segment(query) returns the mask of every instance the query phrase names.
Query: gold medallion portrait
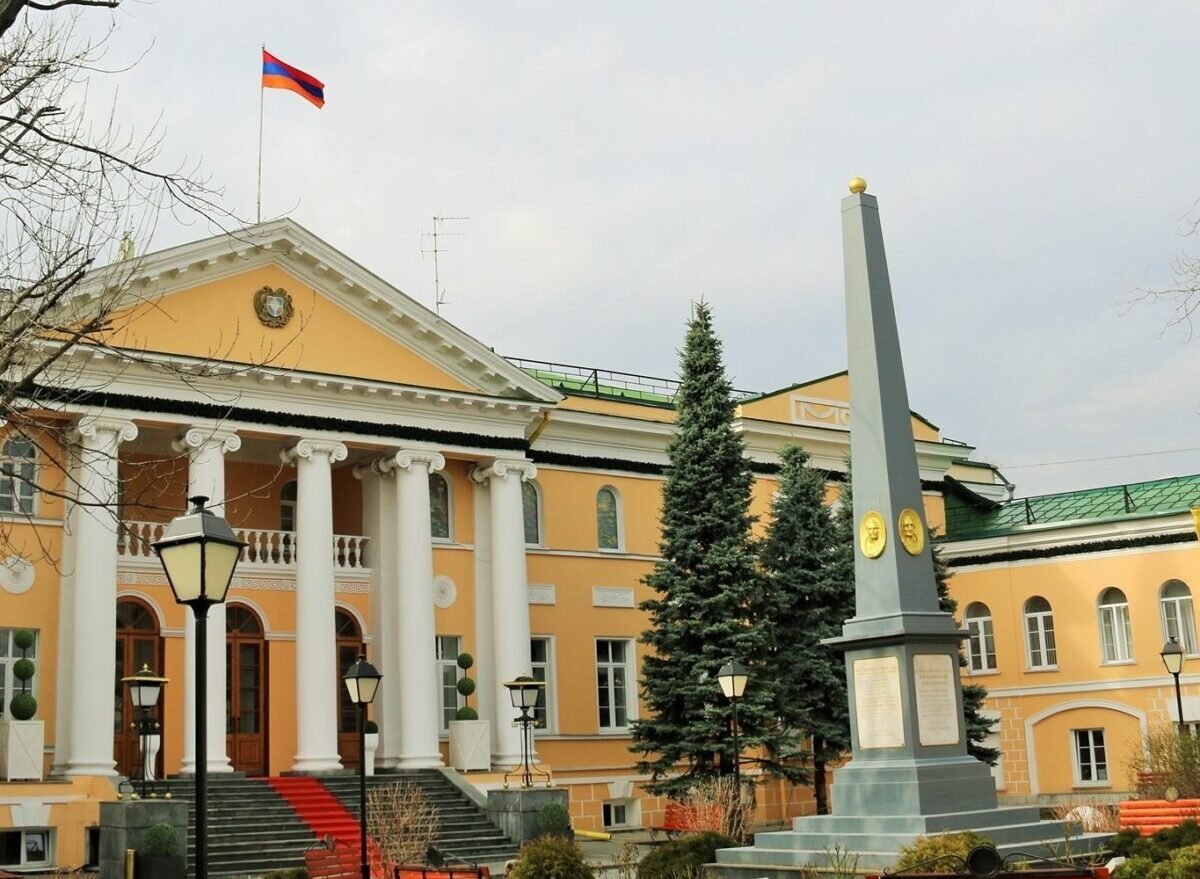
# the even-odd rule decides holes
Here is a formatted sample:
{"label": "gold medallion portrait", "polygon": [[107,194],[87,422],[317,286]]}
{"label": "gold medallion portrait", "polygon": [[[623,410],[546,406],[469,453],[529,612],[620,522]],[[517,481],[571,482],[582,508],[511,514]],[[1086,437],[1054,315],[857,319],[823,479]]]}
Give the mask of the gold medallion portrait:
{"label": "gold medallion portrait", "polygon": [[899,516],[898,524],[900,540],[905,549],[910,555],[917,556],[923,551],[925,544],[925,532],[923,524],[917,512],[911,508],[902,510]]}
{"label": "gold medallion portrait", "polygon": [[867,558],[878,558],[883,552],[887,541],[886,524],[881,514],[875,511],[869,511],[864,515],[860,524],[860,549]]}

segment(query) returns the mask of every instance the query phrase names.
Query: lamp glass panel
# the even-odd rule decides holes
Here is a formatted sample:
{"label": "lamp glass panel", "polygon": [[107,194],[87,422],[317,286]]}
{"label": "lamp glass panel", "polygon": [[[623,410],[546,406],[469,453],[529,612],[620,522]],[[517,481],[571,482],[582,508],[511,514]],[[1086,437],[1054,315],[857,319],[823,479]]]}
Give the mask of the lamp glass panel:
{"label": "lamp glass panel", "polygon": [[201,545],[198,541],[158,547],[160,560],[168,577],[177,602],[186,603],[196,600],[201,597],[200,571],[201,565]]}
{"label": "lamp glass panel", "polygon": [[719,681],[723,694],[727,699],[741,698],[744,694],[748,679],[748,675],[735,673],[720,675]]}
{"label": "lamp glass panel", "polygon": [[208,542],[205,547],[206,553],[205,580],[205,594],[212,601],[219,603],[224,602],[241,550],[241,546],[215,542]]}
{"label": "lamp glass panel", "polygon": [[359,684],[360,680],[358,677],[348,676],[343,679],[348,692],[350,701],[354,704],[358,704],[362,701],[359,697]]}
{"label": "lamp glass panel", "polygon": [[373,702],[381,679],[380,677],[365,677],[359,679],[360,702],[368,704]]}
{"label": "lamp glass panel", "polygon": [[526,685],[521,687],[516,691],[519,695],[520,702],[515,707],[526,709],[531,709],[536,706],[538,699],[538,695],[541,688],[533,685]]}
{"label": "lamp glass panel", "polygon": [[154,707],[158,702],[161,690],[161,684],[157,682],[134,682],[131,686],[131,699],[135,708],[143,709]]}
{"label": "lamp glass panel", "polygon": [[1181,649],[1165,649],[1161,655],[1165,666],[1170,674],[1174,675],[1180,673],[1183,665],[1184,655]]}

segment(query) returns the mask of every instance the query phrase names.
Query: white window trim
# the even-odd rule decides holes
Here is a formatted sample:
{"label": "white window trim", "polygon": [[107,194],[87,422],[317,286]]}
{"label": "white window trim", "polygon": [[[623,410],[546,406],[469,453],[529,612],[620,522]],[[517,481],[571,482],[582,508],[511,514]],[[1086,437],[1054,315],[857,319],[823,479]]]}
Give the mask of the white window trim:
{"label": "white window trim", "polygon": [[[1046,622],[1048,618],[1050,624],[1049,628],[1053,632],[1053,612],[1052,608],[1046,611],[1023,612],[1023,616],[1027,667],[1026,671],[1058,670],[1057,661],[1050,663],[1045,661],[1036,665],[1033,660],[1033,646],[1029,629],[1029,621],[1034,618],[1037,622],[1037,630],[1038,642],[1043,659],[1047,658],[1049,652],[1046,635],[1047,631]],[[1057,643],[1055,649],[1055,657],[1057,660]]]}
{"label": "white window trim", "polygon": [[[595,522],[597,530],[597,547],[599,552],[609,554],[624,554],[626,550],[626,539],[624,523],[623,499],[621,493],[614,485],[605,484],[596,490],[595,515]],[[613,548],[599,547],[599,516],[598,499],[599,493],[604,490],[608,490],[612,492],[615,502],[615,507],[617,531],[617,546]]]}
{"label": "white window trim", "polygon": [[[1076,787],[1085,788],[1110,788],[1112,784],[1112,775],[1110,763],[1107,758],[1109,745],[1104,734],[1104,728],[1089,727],[1082,729],[1073,729],[1069,731],[1069,743],[1071,751],[1074,771],[1074,783]],[[1079,732],[1099,732],[1104,739],[1104,747],[1106,758],[1104,765],[1105,772],[1108,776],[1108,780],[1083,781],[1076,734]],[[1093,757],[1095,741],[1093,736],[1091,741]]]}
{"label": "white window trim", "polygon": [[[532,543],[525,541],[526,548],[542,548],[546,547],[545,538],[544,495],[541,487],[535,478],[524,481],[523,485],[530,485],[537,499],[537,518],[538,540]],[[524,506],[522,506],[522,524],[524,532]]]}
{"label": "white window trim", "polygon": [[[1197,636],[1195,621],[1194,601],[1189,587],[1189,594],[1185,596],[1167,597],[1163,595],[1167,586],[1165,582],[1160,590],[1159,609],[1164,642],[1170,639],[1167,621],[1167,604],[1173,605],[1177,615],[1175,620],[1186,622],[1190,620],[1191,624],[1190,633],[1192,637],[1192,647],[1197,648],[1187,652],[1187,657],[1195,657],[1200,656],[1200,640]],[[1188,620],[1184,619],[1181,606],[1182,602],[1187,602],[1189,606]],[[1186,626],[1180,625],[1181,633],[1185,630]]]}
{"label": "white window trim", "polygon": [[624,641],[627,645],[625,666],[627,671],[625,691],[626,711],[626,723],[623,727],[613,726],[605,727],[600,725],[600,710],[598,689],[593,691],[595,698],[597,730],[601,736],[609,736],[620,737],[629,735],[632,723],[637,720],[637,684],[636,671],[638,667],[636,652],[636,639],[625,636],[595,636],[592,653],[593,661],[593,686],[598,687],[597,674],[600,662],[596,659],[596,643],[600,641]]}
{"label": "white window trim", "polygon": [[964,622],[965,626],[973,638],[977,626],[978,636],[981,648],[979,657],[983,665],[977,668],[974,663],[974,654],[970,647],[970,637],[968,641],[968,669],[972,675],[998,673],[998,658],[993,652],[992,665],[988,665],[987,643],[986,632],[983,625],[985,621],[991,625],[993,645],[995,640],[995,624],[989,608],[985,614],[973,617],[965,617]]}
{"label": "white window trim", "polygon": [[544,735],[555,735],[558,731],[557,700],[558,687],[557,681],[556,644],[555,635],[532,633],[530,639],[539,639],[547,641],[546,708],[546,726],[538,732]]}
{"label": "white window trim", "polygon": [[[432,542],[436,544],[455,544],[455,493],[452,481],[442,472],[431,472],[429,475],[430,479],[441,479],[446,486],[447,506],[447,537],[433,536],[432,531],[432,517],[430,523],[430,534]],[[432,516],[432,492],[430,492],[430,508]]]}
{"label": "white window trim", "polygon": [[[13,864],[3,865],[0,869],[7,869],[11,868],[23,872],[28,872],[37,867],[39,872],[56,866],[56,833],[54,828],[48,827],[0,827],[0,832],[21,834],[21,859],[19,864]],[[25,835],[29,833],[46,833],[46,858],[41,861],[30,862],[26,860]]]}
{"label": "white window trim", "polygon": [[[626,799],[621,798],[605,800],[601,803],[601,814],[602,830],[621,830],[641,827],[640,800],[635,797]],[[625,822],[618,824],[603,824],[603,808],[606,804],[611,807],[619,806],[625,808]]]}
{"label": "white window trim", "polygon": [[[27,511],[17,510],[0,512],[0,519],[27,519],[37,517],[40,511],[41,492],[39,487],[41,466],[40,455],[36,444],[32,444],[33,452],[33,459],[15,458],[9,459],[3,453],[4,446],[20,434],[16,432],[6,435],[0,443],[0,461],[10,460],[24,462],[31,460],[33,465],[31,482],[33,487],[31,498],[31,509]],[[14,490],[21,483],[14,479]],[[14,497],[15,502],[19,495]]]}
{"label": "white window trim", "polygon": [[[1098,633],[1100,640],[1100,651],[1101,665],[1133,664],[1135,660],[1132,639],[1132,620],[1127,596],[1125,601],[1108,604],[1102,603],[1104,593],[1107,587],[1101,594],[1097,608]],[[1124,607],[1126,622],[1124,636],[1119,642],[1114,642],[1114,646],[1122,648],[1114,650],[1114,658],[1109,660],[1105,642],[1104,623],[1105,614],[1111,612],[1113,616],[1113,628],[1114,638],[1117,638],[1118,620],[1117,609]]]}
{"label": "white window trim", "polygon": [[[449,737],[448,725],[443,727],[442,723],[445,715],[445,706],[443,702],[443,687],[442,674],[444,666],[452,662],[456,669],[456,683],[465,675],[464,671],[457,666],[457,657],[462,651],[463,637],[459,635],[452,635],[435,634],[435,649],[440,638],[456,638],[458,643],[458,652],[452,660],[443,659],[437,659],[435,653],[435,678],[437,698],[436,706],[439,732],[439,738],[445,740]],[[465,703],[465,699],[456,691],[456,711]]]}

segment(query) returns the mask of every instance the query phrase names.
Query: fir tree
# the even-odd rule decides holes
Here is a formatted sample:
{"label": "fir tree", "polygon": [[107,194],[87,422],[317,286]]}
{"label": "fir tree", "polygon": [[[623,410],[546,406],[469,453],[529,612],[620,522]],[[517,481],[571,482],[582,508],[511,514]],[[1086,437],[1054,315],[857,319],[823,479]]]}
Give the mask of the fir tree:
{"label": "fir tree", "polygon": [[774,671],[781,686],[781,699],[775,710],[788,730],[811,737],[812,778],[818,814],[828,814],[826,790],[827,767],[850,749],[846,674],[843,654],[820,641],[840,634],[843,622],[854,614],[853,558],[839,531],[846,526],[836,522],[825,502],[826,474],[809,466],[809,454],[797,445],[782,449],[778,489],[772,507],[772,523],[760,551],[760,562],[767,580],[775,648]]}
{"label": "fir tree", "polygon": [[732,708],[721,696],[716,673],[725,662],[736,659],[749,669],[750,681],[737,709],[744,764],[758,762],[767,770],[793,779],[801,776],[799,768],[780,764],[779,755],[787,751],[775,713],[778,685],[770,666],[770,635],[765,620],[769,609],[751,538],[750,500],[753,481],[741,436],[733,431],[734,402],[707,304],[699,303],[690,321],[682,354],[680,387],[676,396],[676,432],[668,448],[669,464],[663,492],[661,558],[645,581],[656,594],[640,606],[649,613],[651,626],[640,638],[651,650],[642,665],[642,691],[648,715],[634,724],[632,749],[642,753],[638,770],[651,774],[651,791],[668,794],[682,792],[700,779],[733,772]]}

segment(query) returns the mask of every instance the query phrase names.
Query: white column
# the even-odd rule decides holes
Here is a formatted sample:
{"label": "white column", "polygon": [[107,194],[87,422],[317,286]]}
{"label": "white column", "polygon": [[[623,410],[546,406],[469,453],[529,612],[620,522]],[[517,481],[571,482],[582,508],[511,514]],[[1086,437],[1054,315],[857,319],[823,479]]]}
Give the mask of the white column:
{"label": "white column", "polygon": [[391,670],[399,684],[400,716],[400,751],[397,767],[418,768],[443,765],[439,747],[438,698],[435,671],[435,616],[433,600],[433,560],[430,515],[429,474],[444,467],[444,458],[435,452],[403,450],[397,453],[390,462],[395,475],[397,576],[399,586],[397,667]]}
{"label": "white column", "polygon": [[511,711],[511,700],[502,683],[530,670],[530,632],[521,482],[536,476],[536,469],[529,461],[498,459],[477,472],[477,479],[487,481],[490,491],[492,574],[492,608],[495,681],[493,691],[498,714],[496,745],[493,762],[503,767],[521,763],[521,731],[505,721],[506,707]]}
{"label": "white column", "polygon": [[362,481],[364,533],[369,537],[367,553],[372,577],[370,600],[372,645],[371,661],[384,676],[373,704],[373,715],[380,728],[380,744],[375,763],[377,768],[390,769],[396,766],[400,752],[400,723],[401,711],[398,680],[395,675],[399,659],[395,539],[396,531],[396,494],[392,478],[379,459],[370,463],[356,466],[354,475]]}
{"label": "white column", "polygon": [[477,478],[477,471],[473,469],[471,475],[474,482],[474,547],[475,646],[476,662],[472,672],[477,684],[476,697],[480,719],[488,721],[491,734],[491,754],[498,751],[498,729],[500,724],[496,704],[495,655],[493,633],[492,549],[490,489],[485,480],[481,483]]}
{"label": "white column", "polygon": [[72,702],[74,605],[75,597],[74,583],[77,560],[75,555],[74,534],[78,519],[75,500],[80,471],[78,457],[68,443],[63,455],[69,457],[60,563],[59,615],[57,633],[57,660],[54,758],[51,771],[51,775],[64,775],[67,771],[70,749],[70,727]]}
{"label": "white column", "polygon": [[74,538],[74,609],[71,633],[59,633],[74,638],[69,745],[67,772],[73,775],[114,776],[113,722],[116,669],[114,646],[116,638],[118,449],[121,442],[135,439],[138,428],[130,421],[89,415],[75,428],[80,447],[80,474]]}
{"label": "white column", "polygon": [[[189,452],[188,498],[203,496],[208,499],[207,504],[218,515],[225,516],[225,454],[239,450],[242,441],[234,432],[210,426],[197,426],[190,429],[172,443],[176,452]],[[226,644],[226,605],[217,603],[208,610],[207,647],[207,769],[209,773],[231,772],[232,767],[226,752],[227,701]],[[185,615],[184,652],[185,664],[184,687],[184,746],[181,773],[190,774],[195,772],[195,620],[190,610]]]}
{"label": "white column", "polygon": [[343,444],[329,440],[304,439],[281,454],[285,463],[295,462],[297,469],[296,677],[297,749],[292,770],[296,772],[320,772],[341,769],[337,745],[337,692],[334,686],[339,677],[336,665],[331,465],[346,458],[347,450]]}

